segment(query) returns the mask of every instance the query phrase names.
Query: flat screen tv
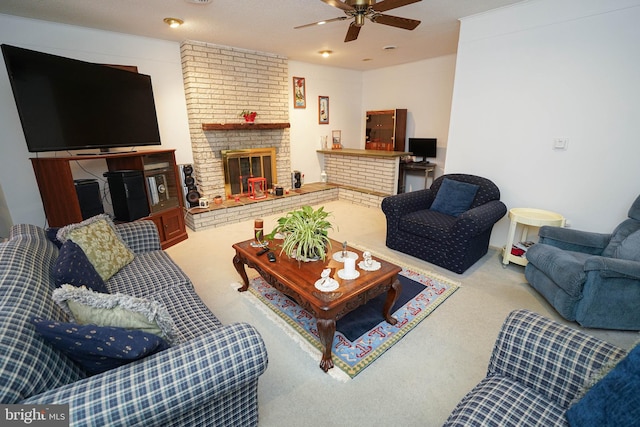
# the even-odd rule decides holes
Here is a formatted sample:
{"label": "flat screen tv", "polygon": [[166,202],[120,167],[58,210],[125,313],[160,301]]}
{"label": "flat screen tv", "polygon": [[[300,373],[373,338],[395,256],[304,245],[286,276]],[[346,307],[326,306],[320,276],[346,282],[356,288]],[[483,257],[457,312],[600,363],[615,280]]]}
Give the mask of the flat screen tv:
{"label": "flat screen tv", "polygon": [[423,157],[424,161],[428,158],[433,158],[437,157],[437,138],[408,138],[409,147],[409,151],[412,152],[413,156],[419,157]]}
{"label": "flat screen tv", "polygon": [[2,44],[1,48],[29,152],[61,151],[98,148],[102,151],[117,147],[131,147],[161,144],[151,80],[150,76],[103,65],[76,60]]}

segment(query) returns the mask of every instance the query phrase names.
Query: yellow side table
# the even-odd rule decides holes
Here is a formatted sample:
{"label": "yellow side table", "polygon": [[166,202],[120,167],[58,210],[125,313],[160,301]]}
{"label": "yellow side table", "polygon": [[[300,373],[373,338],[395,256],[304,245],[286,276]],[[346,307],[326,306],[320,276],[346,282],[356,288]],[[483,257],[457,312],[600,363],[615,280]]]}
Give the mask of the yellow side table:
{"label": "yellow side table", "polygon": [[528,234],[528,226],[539,227],[545,225],[565,227],[565,218],[561,215],[557,213],[540,209],[528,208],[513,208],[509,210],[510,225],[506,244],[503,250],[503,267],[506,267],[510,261],[521,266],[526,266],[528,262],[524,256],[515,256],[511,252],[518,223],[523,226],[521,241],[526,241]]}

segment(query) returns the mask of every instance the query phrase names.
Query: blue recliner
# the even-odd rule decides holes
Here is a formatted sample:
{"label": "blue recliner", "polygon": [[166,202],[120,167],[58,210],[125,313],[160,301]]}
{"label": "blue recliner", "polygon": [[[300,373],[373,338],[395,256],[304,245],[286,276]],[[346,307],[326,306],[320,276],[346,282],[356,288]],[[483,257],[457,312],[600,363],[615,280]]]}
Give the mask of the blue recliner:
{"label": "blue recliner", "polygon": [[507,209],[504,203],[500,201],[500,192],[497,186],[487,178],[465,174],[448,174],[435,179],[430,188],[383,198],[381,207],[386,216],[387,227],[386,242],[387,247],[408,254],[457,273],[462,273],[487,253],[492,229],[495,223],[506,214]]}
{"label": "blue recliner", "polygon": [[539,232],[539,242],[531,247],[525,256],[529,262],[525,269],[525,278],[566,320],[575,321],[584,327],[627,330],[640,330],[640,195],[631,206],[627,219],[617,226],[611,234],[594,233],[557,227],[542,226]]}

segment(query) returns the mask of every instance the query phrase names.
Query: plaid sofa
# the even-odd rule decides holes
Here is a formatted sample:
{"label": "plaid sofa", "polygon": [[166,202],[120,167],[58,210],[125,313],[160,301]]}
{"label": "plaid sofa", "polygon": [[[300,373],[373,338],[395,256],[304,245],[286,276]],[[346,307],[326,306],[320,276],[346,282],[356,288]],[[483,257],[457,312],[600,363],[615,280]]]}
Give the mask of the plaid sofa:
{"label": "plaid sofa", "polygon": [[575,396],[591,376],[599,371],[607,362],[625,357],[626,352],[605,342],[526,310],[516,310],[508,316],[497,338],[489,364],[487,376],[461,400],[447,420],[444,426],[503,426],[569,426],[565,414]]}
{"label": "plaid sofa", "polygon": [[179,343],[167,350],[98,375],[89,376],[77,365],[42,339],[30,322],[32,317],[37,316],[52,320],[67,321],[66,316],[50,297],[55,287],[51,272],[58,255],[58,248],[47,238],[45,230],[33,225],[17,225],[12,228],[10,239],[0,245],[0,402],[7,404],[69,404],[70,424],[76,426],[141,426],[258,425],[257,385],[259,376],[266,370],[267,354],[262,338],[251,325],[240,323],[223,326],[197,296],[189,279],[161,248],[155,224],[147,220],[117,225],[118,232],[136,255],[135,259],[106,283],[109,290],[160,301],[167,307],[179,331]]}

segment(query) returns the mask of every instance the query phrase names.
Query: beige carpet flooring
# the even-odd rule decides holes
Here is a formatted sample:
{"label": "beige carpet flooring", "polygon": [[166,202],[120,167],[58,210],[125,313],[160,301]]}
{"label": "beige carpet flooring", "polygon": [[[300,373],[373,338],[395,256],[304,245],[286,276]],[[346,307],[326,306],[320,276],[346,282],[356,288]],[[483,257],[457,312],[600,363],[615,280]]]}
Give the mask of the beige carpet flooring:
{"label": "beige carpet flooring", "polygon": [[[367,208],[342,200],[324,204],[326,210],[332,213],[331,220],[335,227],[329,236],[337,240],[350,242],[424,270],[437,272],[460,282],[462,287],[405,337],[354,379],[343,384],[322,372],[318,365],[319,361],[312,358],[249,301],[249,296],[237,292],[229,284],[241,280],[232,264],[233,243],[251,238],[253,229],[253,219],[222,227],[190,233],[189,239],[166,250],[191,278],[201,298],[223,323],[248,322],[259,330],[266,344],[269,356],[269,367],[259,381],[260,426],[323,426],[332,425],[355,426],[440,426],[457,403],[485,374],[492,347],[502,323],[509,312],[518,308],[527,308],[577,328],[577,324],[563,322],[552,307],[526,283],[523,266],[511,265],[503,269],[498,249],[490,249],[487,255],[463,274],[459,275],[406,255],[387,249],[384,243],[386,228],[384,215],[379,209]],[[585,330],[590,334],[627,348],[640,338],[639,333],[601,330]],[[280,214],[265,218],[265,231],[270,231]],[[251,277],[256,275],[253,270],[248,270]]]}

